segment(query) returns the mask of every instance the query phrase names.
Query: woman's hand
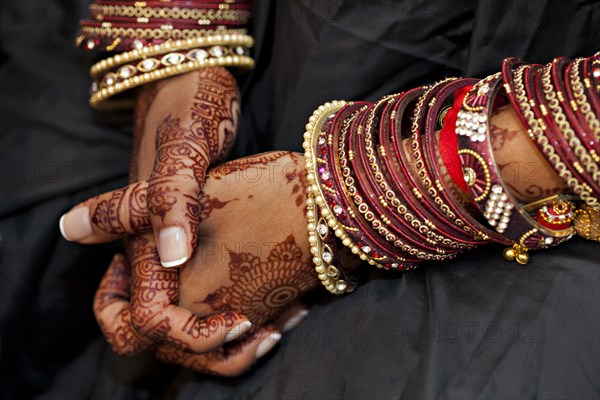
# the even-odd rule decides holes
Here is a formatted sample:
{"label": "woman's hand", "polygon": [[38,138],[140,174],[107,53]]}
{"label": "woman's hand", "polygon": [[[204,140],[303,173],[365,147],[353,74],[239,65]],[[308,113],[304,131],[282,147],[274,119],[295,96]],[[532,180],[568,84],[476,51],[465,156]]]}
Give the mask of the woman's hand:
{"label": "woman's hand", "polygon": [[[203,69],[144,86],[137,99],[132,164],[129,181],[148,180],[147,203],[150,222],[154,231],[161,263],[165,267],[179,266],[189,259],[196,247],[198,218],[202,211],[198,199],[205,181],[207,168],[225,157],[234,142],[239,111],[239,95],[235,79],[226,69],[217,67]],[[61,231],[66,239],[90,244],[90,227],[86,222],[85,210],[79,210],[75,213],[69,213],[61,218]],[[109,231],[113,228],[109,225],[103,228]]]}
{"label": "woman's hand", "polygon": [[[161,359],[199,370],[231,375],[245,370],[269,347],[274,345],[272,333],[274,328],[266,324],[272,322],[303,294],[318,284],[318,279],[313,270],[305,226],[305,175],[302,155],[277,151],[226,163],[210,171],[203,190],[199,195],[200,213],[198,217],[198,249],[180,272],[164,269],[158,264],[152,234],[144,234],[132,239],[131,272],[124,258],[117,257],[108,271],[96,297],[95,312],[105,335],[117,352],[131,354],[153,348]],[[89,208],[92,217],[88,221],[92,234],[85,239],[87,243],[113,240],[119,235],[143,231],[151,227],[146,201],[147,183],[136,183],[122,189],[96,197],[78,206]],[[224,341],[228,331],[235,332],[228,337],[237,337],[245,332],[245,317],[253,324],[249,338],[204,354],[193,354],[188,351],[208,351]],[[184,307],[195,313],[184,315]]]}

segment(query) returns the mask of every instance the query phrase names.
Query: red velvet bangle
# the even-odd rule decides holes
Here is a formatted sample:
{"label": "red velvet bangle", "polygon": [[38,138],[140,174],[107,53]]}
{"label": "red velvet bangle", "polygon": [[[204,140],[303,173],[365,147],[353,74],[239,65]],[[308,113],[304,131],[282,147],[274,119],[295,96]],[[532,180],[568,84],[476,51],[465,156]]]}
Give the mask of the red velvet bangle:
{"label": "red velvet bangle", "polygon": [[471,85],[457,90],[455,94],[454,104],[448,111],[444,118],[439,140],[439,152],[449,175],[457,186],[466,193],[470,192],[464,178],[461,166],[460,158],[458,152],[458,141],[456,131],[457,116],[462,106],[463,99],[473,86]]}

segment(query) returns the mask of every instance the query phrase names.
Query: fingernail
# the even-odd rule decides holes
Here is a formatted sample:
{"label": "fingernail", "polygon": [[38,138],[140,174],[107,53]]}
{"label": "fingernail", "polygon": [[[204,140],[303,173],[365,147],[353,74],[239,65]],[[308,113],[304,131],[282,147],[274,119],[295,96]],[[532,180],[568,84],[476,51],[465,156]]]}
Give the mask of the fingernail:
{"label": "fingernail", "polygon": [[293,329],[308,315],[309,311],[305,309],[301,309],[284,323],[282,329],[284,333],[285,333]]}
{"label": "fingernail", "polygon": [[253,324],[249,321],[245,321],[237,325],[226,334],[225,338],[225,342],[229,342],[238,338],[250,330]]}
{"label": "fingernail", "polygon": [[262,357],[266,354],[278,343],[282,336],[279,332],[273,332],[263,339],[263,340],[258,346],[256,352],[256,360]]}
{"label": "fingernail", "polygon": [[169,268],[181,265],[187,260],[187,237],[184,229],[180,227],[170,227],[161,230],[159,236],[159,247],[158,249],[162,267]]}
{"label": "fingernail", "polygon": [[89,207],[80,207],[70,211],[62,216],[59,222],[59,226],[62,236],[69,241],[80,241],[92,235],[92,230],[89,215]]}

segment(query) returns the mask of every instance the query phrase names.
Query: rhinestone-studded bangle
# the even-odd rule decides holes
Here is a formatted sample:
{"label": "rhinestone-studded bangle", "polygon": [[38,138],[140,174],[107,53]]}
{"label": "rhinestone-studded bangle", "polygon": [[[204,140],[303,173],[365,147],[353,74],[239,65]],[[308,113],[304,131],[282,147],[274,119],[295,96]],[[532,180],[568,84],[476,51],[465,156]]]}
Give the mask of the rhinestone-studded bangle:
{"label": "rhinestone-studded bangle", "polygon": [[248,35],[240,35],[219,34],[181,40],[168,41],[158,45],[144,47],[142,42],[133,50],[104,59],[93,65],[90,69],[90,75],[95,78],[109,70],[121,65],[130,63],[134,61],[166,54],[166,53],[202,47],[227,46],[231,46],[252,47],[254,42],[252,37]]}
{"label": "rhinestone-studded bangle", "polygon": [[333,265],[336,260],[335,253],[326,242],[331,240],[334,235],[343,240],[345,235],[341,227],[337,226],[334,219],[328,219],[330,212],[326,207],[319,211],[323,201],[318,182],[316,182],[317,166],[316,156],[313,151],[316,147],[316,142],[324,122],[342,108],[346,103],[342,101],[334,101],[320,106],[309,119],[304,136],[305,161],[308,185],[307,190],[307,226],[309,238],[310,250],[318,277],[325,288],[333,294],[342,294],[354,291],[355,285],[341,277],[339,266]]}
{"label": "rhinestone-studded bangle", "polygon": [[105,105],[104,101],[111,97],[130,89],[161,79],[178,75],[202,68],[209,67],[238,67],[250,69],[254,66],[254,60],[249,56],[232,56],[208,58],[203,60],[183,62],[180,64],[168,66],[128,78],[117,82],[113,85],[100,88],[90,96],[90,104],[96,108],[114,108],[114,105]]}

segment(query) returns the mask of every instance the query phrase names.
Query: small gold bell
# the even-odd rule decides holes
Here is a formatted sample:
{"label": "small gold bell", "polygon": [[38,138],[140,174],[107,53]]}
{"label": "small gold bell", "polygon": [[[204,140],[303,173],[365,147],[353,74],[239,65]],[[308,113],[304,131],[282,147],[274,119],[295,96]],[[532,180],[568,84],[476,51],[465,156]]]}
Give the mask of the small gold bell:
{"label": "small gold bell", "polygon": [[515,249],[513,248],[508,248],[504,250],[503,254],[504,258],[508,261],[512,261],[515,259],[516,255]]}
{"label": "small gold bell", "polygon": [[503,253],[504,258],[509,261],[516,261],[518,264],[523,265],[527,264],[529,260],[529,256],[527,252],[527,248],[524,247],[518,244],[514,244],[513,247],[505,249]]}
{"label": "small gold bell", "polygon": [[524,265],[528,263],[529,259],[529,255],[525,252],[520,252],[516,257],[516,262],[521,265]]}

